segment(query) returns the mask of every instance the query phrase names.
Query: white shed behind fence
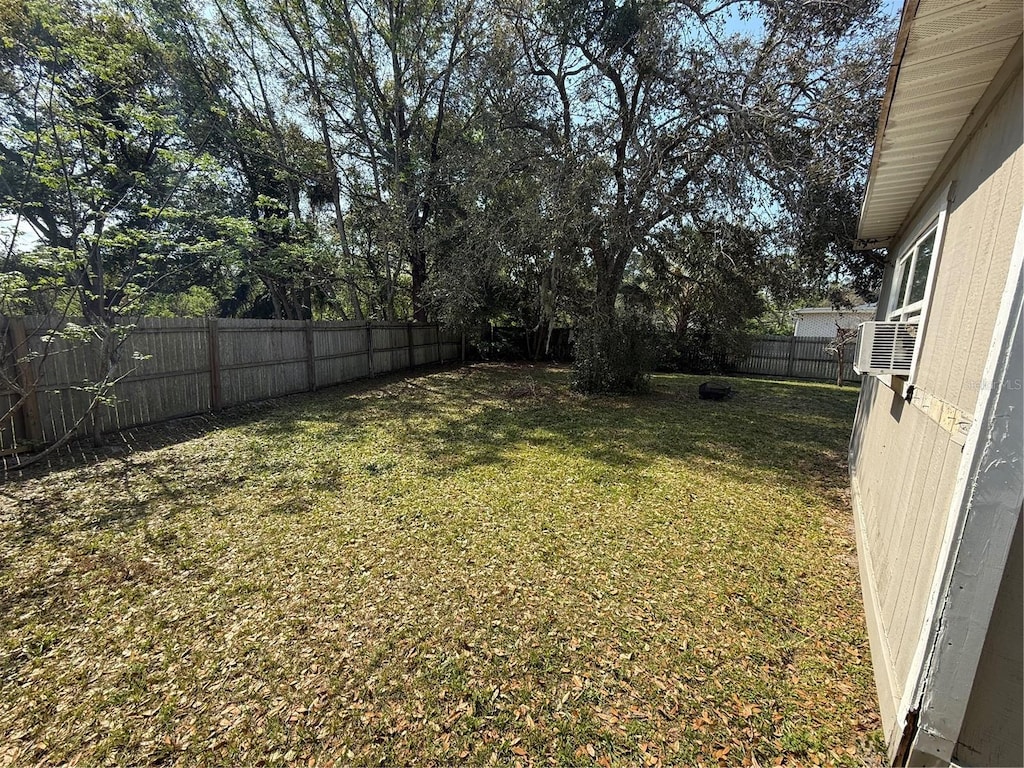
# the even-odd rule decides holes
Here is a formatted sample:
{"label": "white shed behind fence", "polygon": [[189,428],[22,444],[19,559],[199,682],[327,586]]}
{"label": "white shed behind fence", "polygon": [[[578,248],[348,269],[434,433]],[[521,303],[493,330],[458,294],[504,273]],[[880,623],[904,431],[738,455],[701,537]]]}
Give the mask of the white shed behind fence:
{"label": "white shed behind fence", "polygon": [[794,312],[795,322],[794,336],[801,337],[824,337],[835,338],[837,326],[845,329],[858,327],[860,323],[875,320],[876,306],[866,304],[846,309],[835,309],[831,307],[821,307],[800,309]]}

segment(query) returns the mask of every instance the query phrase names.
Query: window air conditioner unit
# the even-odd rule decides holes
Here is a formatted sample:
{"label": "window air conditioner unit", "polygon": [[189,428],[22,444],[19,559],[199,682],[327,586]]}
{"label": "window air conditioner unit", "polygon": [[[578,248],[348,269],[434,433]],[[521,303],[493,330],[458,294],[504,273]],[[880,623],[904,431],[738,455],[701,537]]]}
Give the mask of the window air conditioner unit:
{"label": "window air conditioner unit", "polygon": [[854,370],[859,374],[909,376],[914,357],[918,328],[917,322],[863,322],[859,327]]}

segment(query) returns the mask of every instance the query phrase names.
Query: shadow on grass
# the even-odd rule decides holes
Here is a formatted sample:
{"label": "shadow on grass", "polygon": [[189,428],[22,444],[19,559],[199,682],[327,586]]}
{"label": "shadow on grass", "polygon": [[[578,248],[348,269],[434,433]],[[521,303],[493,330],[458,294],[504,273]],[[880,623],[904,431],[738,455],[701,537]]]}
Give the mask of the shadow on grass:
{"label": "shadow on grass", "polygon": [[[455,474],[517,462],[522,447],[545,448],[561,460],[580,460],[600,466],[590,477],[596,482],[629,482],[631,476],[666,458],[706,464],[708,469],[743,482],[763,482],[765,472],[788,485],[814,493],[836,494],[836,478],[842,476],[858,391],[825,384],[782,382],[759,379],[736,379],[737,397],[723,402],[699,401],[696,390],[703,377],[679,375],[655,376],[650,394],[631,397],[583,397],[569,393],[567,369],[491,364],[433,377],[399,381],[373,391],[318,401],[300,413],[293,411],[254,425],[255,434],[271,437],[293,436],[314,423],[319,449],[325,440],[356,441],[368,446],[365,471],[389,470],[388,457],[371,453],[381,440],[372,433],[384,426],[390,437],[401,440],[401,454],[420,459],[419,473],[442,480]],[[331,473],[329,463],[316,470]]]}
{"label": "shadow on grass", "polygon": [[209,412],[126,429],[105,435],[105,446],[95,447],[86,440],[75,440],[42,461],[21,469],[12,463],[0,465],[0,482],[40,478],[57,471],[87,466],[141,451],[155,450],[188,441],[219,430],[258,424],[262,434],[286,437],[297,419],[287,416],[270,424],[263,423],[290,409],[309,409],[311,413],[319,412],[318,400],[322,398],[346,397],[386,390],[397,383],[409,381],[444,370],[452,370],[450,365],[438,366],[422,366],[413,371],[396,372],[370,379],[360,379],[321,389],[313,393],[304,392],[231,406],[215,413]]}
{"label": "shadow on grass", "polygon": [[[500,379],[484,389],[491,396],[463,402],[461,408],[435,408],[424,428],[415,432],[415,447],[428,461],[435,477],[513,461],[520,446],[526,444],[549,448],[561,455],[603,465],[609,480],[628,481],[629,475],[646,468],[663,458],[713,463],[715,471],[747,482],[765,471],[783,476],[789,483],[812,490],[834,487],[837,473],[845,467],[845,457],[857,392],[824,385],[784,383],[760,380],[737,380],[738,396],[725,402],[700,401],[696,395],[701,376],[656,376],[651,394],[626,398],[584,398],[565,394],[565,376],[560,372],[541,371],[528,374],[542,383],[540,395],[515,399],[503,397]],[[497,376],[509,376],[508,371],[496,371]]]}
{"label": "shadow on grass", "polygon": [[[452,366],[422,366],[414,371],[393,372],[373,379],[361,379],[311,393],[301,393],[229,407],[217,413],[207,413],[129,429],[105,435],[106,444],[96,448],[86,440],[73,441],[41,462],[22,469],[0,467],[0,524],[6,507],[15,509],[16,540],[24,542],[54,534],[54,523],[63,523],[63,528],[100,529],[114,525],[127,528],[153,515],[154,501],[174,499],[188,489],[175,480],[174,468],[167,470],[166,461],[146,458],[148,453],[202,438],[221,431],[237,429],[285,444],[302,422],[313,417],[327,421],[348,410],[354,420],[364,402],[416,378],[451,370]],[[52,474],[73,470],[82,479],[101,475],[112,491],[101,510],[73,508],[70,504],[56,500],[47,481]],[[132,475],[148,470],[147,478],[159,487],[158,493],[141,500],[132,490]],[[230,468],[209,480],[210,491],[245,480],[237,468]],[[355,408],[336,406],[352,398]],[[23,488],[27,483],[36,487],[26,494]],[[321,487],[330,487],[326,477]]]}
{"label": "shadow on grass", "polygon": [[[766,472],[788,485],[814,493],[833,493],[843,470],[857,392],[826,385],[736,379],[737,397],[724,402],[700,401],[696,395],[701,376],[655,375],[651,394],[632,397],[583,397],[569,393],[567,368],[487,364],[457,369],[436,369],[359,381],[311,394],[297,395],[111,436],[109,447],[98,452],[79,447],[45,466],[26,470],[24,479],[42,479],[50,471],[74,468],[106,484],[112,492],[100,511],[75,508],[74,497],[41,493],[36,504],[22,490],[0,489],[0,500],[12,502],[17,512],[17,539],[26,540],[75,528],[131,527],[188,492],[215,498],[222,490],[246,485],[255,477],[269,478],[281,515],[302,511],[303,492],[330,492],[348,480],[338,468],[336,458],[356,442],[366,451],[358,471],[368,475],[387,475],[408,458],[420,460],[420,473],[437,479],[514,462],[523,445],[548,449],[559,460],[590,462],[592,483],[629,483],[632,476],[665,458],[703,464],[715,472],[744,482],[762,482]],[[199,450],[173,460],[191,462],[199,471],[179,472],[168,457],[146,455],[150,451],[222,431],[232,429],[247,448],[242,461]],[[400,446],[400,456],[382,446],[381,431]],[[139,496],[131,484],[144,472],[147,492]]]}

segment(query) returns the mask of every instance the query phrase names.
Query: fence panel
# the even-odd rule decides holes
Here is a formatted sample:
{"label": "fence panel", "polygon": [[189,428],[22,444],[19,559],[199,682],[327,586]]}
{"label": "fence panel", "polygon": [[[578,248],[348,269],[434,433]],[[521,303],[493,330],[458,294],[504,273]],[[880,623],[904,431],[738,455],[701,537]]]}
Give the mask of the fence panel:
{"label": "fence panel", "polygon": [[[420,365],[458,358],[462,352],[458,334],[430,325],[388,323],[181,319],[149,318],[113,336],[117,359],[111,403],[99,406],[94,413],[104,431],[123,429],[218,409],[223,406],[270,398]],[[107,372],[100,340],[80,321],[62,321],[48,317],[8,318],[0,336],[0,456],[55,442],[77,426],[80,435],[92,429],[88,412],[93,396],[90,386]],[[81,335],[70,334],[72,322],[84,327]],[[25,399],[18,390],[31,392]]]}
{"label": "fence panel", "polygon": [[20,406],[21,397],[15,389],[19,378],[18,371],[19,354],[15,348],[16,343],[12,337],[11,327],[8,322],[2,330],[0,337],[0,397],[0,414],[8,414],[0,423],[0,446],[5,446],[0,455],[7,455],[17,450],[20,436],[26,434],[23,418]]}
{"label": "fence panel", "polygon": [[208,411],[211,406],[207,321],[194,319],[143,319],[125,340],[120,351],[122,378],[115,387],[115,403],[113,408],[102,411],[104,429],[120,429]]}
{"label": "fence panel", "polygon": [[445,362],[460,359],[462,355],[462,334],[452,329],[442,328],[438,327],[437,333],[439,338],[440,360]]}
{"label": "fence panel", "polygon": [[401,370],[409,367],[409,353],[408,326],[404,324],[374,324],[373,329],[373,374],[377,375],[397,370]]}
{"label": "fence panel", "polygon": [[306,322],[300,321],[220,320],[218,324],[221,387],[224,406],[274,397],[308,390],[310,386],[307,365],[308,356],[306,348]]}
{"label": "fence panel", "polygon": [[372,375],[369,367],[368,342],[369,326],[362,322],[341,323],[333,322],[314,323],[314,342],[316,373],[316,382],[318,387],[329,386]]}
{"label": "fence panel", "polygon": [[[761,336],[756,338],[747,357],[735,365],[736,373],[770,376],[835,381],[837,359],[825,349],[835,340],[830,337]],[[853,350],[848,347],[843,369],[845,381],[856,381],[859,377],[853,370],[852,364]]]}
{"label": "fence panel", "polygon": [[26,334],[26,352],[32,357],[40,423],[40,439],[45,443],[55,441],[85,418],[92,398],[87,389],[89,381],[99,375],[99,366],[94,362],[98,348],[97,340],[78,342],[64,336],[57,336],[52,332],[67,327],[66,323],[58,325],[45,316],[31,316],[24,318]]}
{"label": "fence panel", "polygon": [[433,327],[417,326],[412,326],[410,331],[411,335],[413,352],[413,366],[432,364],[438,361],[437,347]]}

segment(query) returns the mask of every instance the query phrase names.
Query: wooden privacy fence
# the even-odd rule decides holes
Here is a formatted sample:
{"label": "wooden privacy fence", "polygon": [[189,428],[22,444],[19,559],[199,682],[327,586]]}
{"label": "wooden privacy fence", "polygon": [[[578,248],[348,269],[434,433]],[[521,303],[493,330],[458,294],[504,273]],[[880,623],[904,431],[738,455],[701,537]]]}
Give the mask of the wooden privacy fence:
{"label": "wooden privacy fence", "polygon": [[[436,325],[387,323],[155,318],[141,320],[128,330],[121,345],[111,399],[100,406],[97,413],[102,431],[111,431],[211,411],[237,404],[305,391],[407,368],[457,359],[461,353],[461,337]],[[68,328],[47,317],[9,318],[3,331],[3,384],[0,393],[0,455],[39,448],[60,439],[85,413],[93,396],[88,387],[106,372],[97,341],[76,341],[57,331]]]}
{"label": "wooden privacy fence", "polygon": [[[770,336],[755,337],[749,355],[735,365],[735,373],[835,381],[837,369],[836,357],[825,349],[836,340],[830,337]],[[859,381],[859,376],[853,369],[854,345],[849,345],[846,350],[843,377],[844,381]]]}

